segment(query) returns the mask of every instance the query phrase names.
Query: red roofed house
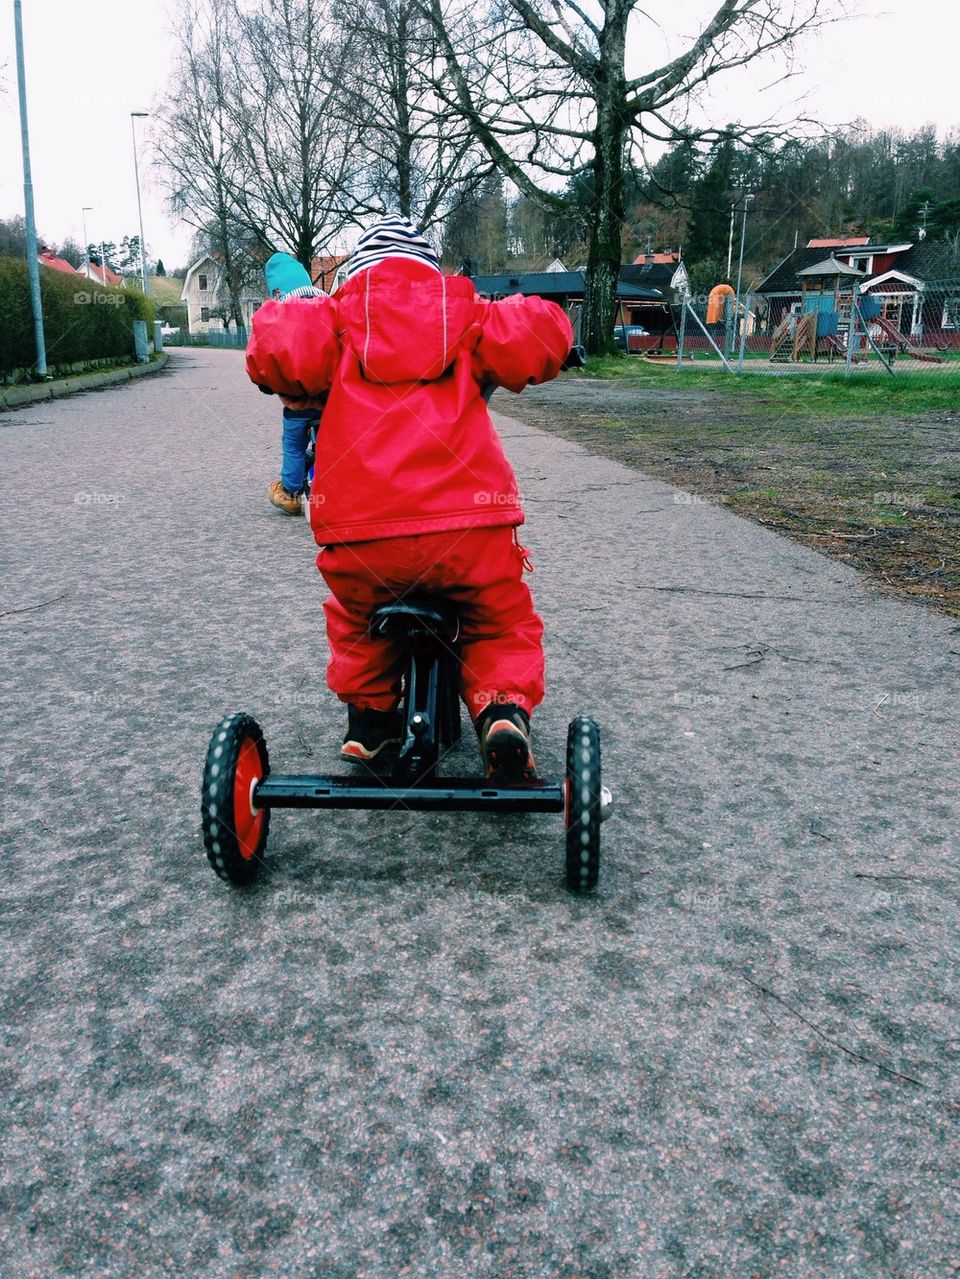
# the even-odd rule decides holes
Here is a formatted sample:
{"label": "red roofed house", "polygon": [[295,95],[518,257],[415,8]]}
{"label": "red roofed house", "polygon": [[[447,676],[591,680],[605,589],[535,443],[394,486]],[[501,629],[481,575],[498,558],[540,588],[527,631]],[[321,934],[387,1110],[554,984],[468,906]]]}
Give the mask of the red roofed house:
{"label": "red roofed house", "polygon": [[662,265],[680,262],[681,256],[679,251],[671,251],[669,252],[640,253],[634,260],[633,265],[642,266],[647,264],[654,265]]}
{"label": "red roofed house", "polygon": [[65,273],[78,275],[82,274],[63,258],[57,257],[49,248],[43,248],[38,255],[38,260],[40,264],[49,268],[55,270]]}
{"label": "red roofed house", "polygon": [[108,266],[104,267],[86,260],[80,269],[80,273],[85,275],[89,279],[107,288],[118,289],[125,287],[125,279]]}
{"label": "red roofed house", "polygon": [[345,277],[345,265],[350,259],[350,254],[332,255],[316,257],[312,261],[310,274],[315,286],[328,293],[332,293],[342,284]]}

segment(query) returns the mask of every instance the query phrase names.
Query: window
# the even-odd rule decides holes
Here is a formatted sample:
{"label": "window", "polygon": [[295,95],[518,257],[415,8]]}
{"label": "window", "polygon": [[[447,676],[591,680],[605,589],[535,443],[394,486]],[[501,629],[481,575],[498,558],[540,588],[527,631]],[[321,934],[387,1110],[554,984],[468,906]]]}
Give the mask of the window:
{"label": "window", "polygon": [[872,266],[873,260],[872,256],[865,256],[863,257],[855,257],[851,259],[851,265],[856,269],[861,270],[869,274],[872,270]]}
{"label": "window", "polygon": [[200,291],[207,291],[207,274],[199,274],[198,279],[198,286]]}
{"label": "window", "polygon": [[882,298],[882,318],[899,328],[901,324],[903,305],[906,296],[902,293],[895,295],[889,295]]}
{"label": "window", "polygon": [[205,306],[201,308],[201,321],[205,322],[209,321],[210,315],[209,308]]}
{"label": "window", "polygon": [[960,329],[960,297],[954,297],[945,299],[943,312],[942,325],[943,329]]}

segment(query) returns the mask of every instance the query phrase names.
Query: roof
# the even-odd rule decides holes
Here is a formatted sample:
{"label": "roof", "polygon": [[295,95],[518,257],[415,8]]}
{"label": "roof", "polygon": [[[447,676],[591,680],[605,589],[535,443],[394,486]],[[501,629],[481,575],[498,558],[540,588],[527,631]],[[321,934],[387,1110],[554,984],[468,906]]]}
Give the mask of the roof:
{"label": "roof", "polygon": [[960,273],[960,252],[951,241],[945,240],[933,241],[928,239],[913,244],[907,252],[897,258],[896,267],[898,271],[923,281],[928,285],[937,282],[953,281]]}
{"label": "roof", "polygon": [[[631,285],[657,290],[665,295],[673,291],[672,280],[681,265],[680,260],[668,260],[656,261],[652,263],[644,262],[640,265],[635,264],[621,267],[620,274],[621,281]],[[659,255],[665,259],[668,255]]]}
{"label": "roof", "polygon": [[[515,294],[534,295],[550,298],[582,297],[584,292],[584,273],[580,271],[522,273],[517,275],[498,274],[472,276],[474,285],[479,293],[506,296]],[[664,296],[660,290],[642,287],[623,279],[624,271],[631,268],[622,268],[618,296],[623,299],[637,301],[664,301]]]}
{"label": "roof", "polygon": [[115,272],[108,266],[102,266],[91,261],[89,264],[89,269],[93,276],[102,284],[109,286],[118,287],[122,285],[123,279],[121,275]]}
{"label": "roof", "polygon": [[38,253],[38,260],[40,264],[61,272],[72,274],[82,274],[68,262],[64,259],[57,256],[49,249],[44,249]]}
{"label": "roof", "polygon": [[[858,251],[854,254],[842,250],[845,256],[872,256],[896,254],[896,269],[925,282],[945,281],[960,275],[960,254],[948,240],[935,241],[927,240],[912,244],[880,245],[855,246]],[[801,248],[795,250],[780,262],[757,287],[756,292],[767,294],[797,294],[801,293],[804,270],[823,261],[821,249]]]}
{"label": "roof", "polygon": [[866,276],[867,272],[851,266],[840,261],[834,255],[828,258],[796,272],[799,277],[805,278],[812,277],[850,276],[852,277]]}
{"label": "roof", "polygon": [[680,253],[678,252],[671,252],[653,253],[651,256],[644,253],[639,254],[634,260],[632,265],[640,266],[648,264],[659,265],[669,263],[678,263],[680,260]]}
{"label": "roof", "polygon": [[818,248],[828,248],[857,247],[869,244],[870,236],[861,237],[813,238],[808,240],[806,247],[811,249]]}

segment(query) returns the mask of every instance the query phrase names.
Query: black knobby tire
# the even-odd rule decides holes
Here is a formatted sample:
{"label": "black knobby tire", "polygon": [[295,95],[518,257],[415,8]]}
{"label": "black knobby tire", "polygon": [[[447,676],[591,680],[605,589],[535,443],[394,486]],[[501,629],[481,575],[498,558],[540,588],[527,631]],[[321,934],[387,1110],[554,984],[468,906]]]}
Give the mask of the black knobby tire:
{"label": "black knobby tire", "polygon": [[269,775],[269,757],[261,729],[253,718],[244,714],[237,714],[223,720],[214,731],[209,746],[203,774],[201,811],[203,840],[210,864],[220,878],[237,885],[249,884],[260,871],[269,828],[270,809],[252,810],[249,802],[250,788],[257,777],[264,778]]}
{"label": "black knobby tire", "polygon": [[600,862],[601,795],[601,755],[599,726],[588,717],[578,717],[569,724],[567,743],[565,819],[566,823],[566,886],[571,892],[584,893],[595,888],[599,878]]}

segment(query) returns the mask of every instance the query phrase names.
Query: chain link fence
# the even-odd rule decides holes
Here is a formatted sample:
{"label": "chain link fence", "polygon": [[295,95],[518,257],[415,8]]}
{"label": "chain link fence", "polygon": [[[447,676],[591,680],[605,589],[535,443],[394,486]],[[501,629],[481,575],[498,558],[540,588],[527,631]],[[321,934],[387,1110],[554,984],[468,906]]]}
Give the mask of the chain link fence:
{"label": "chain link fence", "polygon": [[175,347],[213,347],[235,349],[245,349],[250,333],[245,327],[234,330],[217,330],[201,333],[190,333],[183,329],[175,333],[162,335],[164,348]]}
{"label": "chain link fence", "polygon": [[833,372],[849,377],[868,372],[902,376],[960,376],[960,278],[917,289],[888,283],[884,292],[812,292],[799,297],[795,294],[766,295],[754,293],[722,299],[722,306],[706,297],[688,297],[677,307],[673,333],[662,335],[652,356],[675,363],[678,369],[712,364],[727,371],[785,375]]}

